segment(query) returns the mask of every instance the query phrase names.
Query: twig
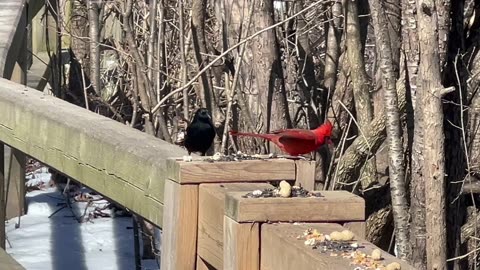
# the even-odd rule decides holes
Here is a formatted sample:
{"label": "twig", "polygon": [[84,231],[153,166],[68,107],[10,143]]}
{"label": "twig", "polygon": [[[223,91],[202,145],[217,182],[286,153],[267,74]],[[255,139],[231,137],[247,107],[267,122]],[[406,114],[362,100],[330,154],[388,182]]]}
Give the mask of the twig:
{"label": "twig", "polygon": [[84,92],[85,106],[86,109],[89,110],[88,95],[87,90],[87,86],[85,85],[86,81],[85,78],[84,69],[81,67],[80,66],[82,78],[82,84]]}
{"label": "twig", "polygon": [[[352,117],[351,116],[346,129],[344,129],[341,139],[342,144],[340,150],[340,154],[339,159],[341,159],[344,153],[344,151],[347,139],[348,133],[350,129],[352,121]],[[331,179],[330,174],[330,170],[332,169],[335,158],[335,155],[333,155],[329,169],[327,173],[327,179],[324,187],[324,191],[328,189],[328,185]],[[335,172],[333,178],[333,183],[330,189],[330,190],[334,190],[334,188],[336,184],[336,178],[338,174],[339,169],[337,165],[335,168]]]}
{"label": "twig", "polygon": [[[187,83],[187,66],[186,55],[184,25],[184,18],[183,11],[184,13],[183,2],[185,0],[178,0],[179,27],[179,35],[178,33],[179,39],[180,52],[181,66],[181,84],[184,85]],[[186,86],[183,90],[183,111],[184,117],[188,119],[189,110],[188,90]],[[202,106],[205,106],[204,101]],[[154,113],[156,110],[151,111]]]}
{"label": "twig", "polygon": [[[455,73],[457,81],[459,88],[460,115],[460,121],[462,133],[462,138],[467,168],[467,180],[470,185],[472,184],[471,173],[471,169],[469,155],[466,136],[464,120],[463,99],[462,86],[457,66],[458,66],[458,59],[459,55],[457,54],[454,61]],[[475,209],[477,209],[474,193],[472,191],[470,192],[471,200]],[[459,190],[459,195],[451,202],[454,203],[458,199],[464,187],[465,181],[463,181]],[[477,220],[475,217],[474,222],[474,236],[477,236]],[[478,248],[473,251],[475,259],[477,255]],[[447,88],[442,92],[447,92],[447,89],[451,89],[455,90],[455,87],[451,87]],[[477,241],[474,239],[474,243],[476,246]],[[475,270],[476,268],[476,262],[475,264]]]}
{"label": "twig", "polygon": [[59,212],[63,209],[67,207],[67,204],[64,204],[63,206],[59,208],[51,214],[47,217],[50,218]]}
{"label": "twig", "polygon": [[370,153],[372,152],[371,150],[372,148],[367,138],[361,128],[359,124],[355,119],[353,115],[349,110],[343,103],[340,99],[338,102],[345,110],[350,116],[353,121],[356,125],[360,133],[364,139],[368,148]]}
{"label": "twig", "polygon": [[[232,85],[231,85],[229,90],[228,88],[228,72],[226,72],[225,81],[225,85],[228,90],[227,92],[228,100],[227,109],[225,117],[225,122],[224,129],[221,146],[222,151],[226,152],[226,143],[228,135],[230,117],[231,109],[233,102],[233,98],[238,80],[240,72],[240,68],[242,63],[245,50],[247,44],[243,44],[240,49],[239,56],[235,65],[235,73]],[[248,33],[249,29],[250,29],[251,23],[253,16],[253,11],[254,3],[250,3],[250,7],[248,20],[247,27],[244,33]]]}
{"label": "twig", "polygon": [[459,260],[463,259],[469,256],[470,254],[475,253],[479,251],[480,251],[480,247],[478,248],[477,248],[463,255],[451,258],[446,260],[448,262],[452,261]]}
{"label": "twig", "polygon": [[208,64],[201,70],[187,83],[181,87],[176,89],[172,91],[168,94],[152,109],[152,113],[155,113],[161,106],[165,102],[172,96],[182,91],[197,81],[197,79],[218,61],[222,59],[223,57],[243,44],[251,40],[257,36],[278,26],[284,24],[284,23],[293,19],[309,10],[322,3],[325,1],[316,1],[307,7],[298,12],[282,21],[279,22],[261,30],[251,35],[242,41],[238,43],[226,50],[215,58],[213,61]]}

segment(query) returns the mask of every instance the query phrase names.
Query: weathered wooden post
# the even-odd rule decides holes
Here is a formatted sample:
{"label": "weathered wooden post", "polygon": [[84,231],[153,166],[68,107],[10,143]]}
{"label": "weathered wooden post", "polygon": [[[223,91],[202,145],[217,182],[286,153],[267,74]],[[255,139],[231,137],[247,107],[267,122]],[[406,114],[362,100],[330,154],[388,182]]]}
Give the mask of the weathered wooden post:
{"label": "weathered wooden post", "polygon": [[10,162],[8,180],[8,195],[6,198],[6,218],[9,219],[18,216],[20,216],[26,213],[25,192],[25,174],[26,158],[25,154],[20,151],[16,149],[12,148],[10,156]]}
{"label": "weathered wooden post", "polygon": [[5,158],[4,145],[1,141],[0,144],[0,247],[1,249],[5,249],[5,243],[6,239],[5,234],[5,225],[6,215],[5,210],[6,212],[5,197]]}
{"label": "weathered wooden post", "polygon": [[287,222],[327,222],[364,221],[365,217],[365,204],[363,199],[353,194],[346,191],[322,191],[321,196],[282,198],[278,197],[270,198],[250,198],[244,197],[245,192],[228,192],[225,201],[224,234],[224,264],[226,269],[239,270],[256,270],[260,269],[260,246],[262,246],[260,236],[260,228],[264,223]]}
{"label": "weathered wooden post", "polygon": [[[209,245],[209,241],[205,241],[203,233],[199,231],[199,218],[203,219],[206,213],[202,210],[202,216],[199,217],[199,194],[203,186],[216,183],[228,186],[232,183],[245,183],[287,180],[296,181],[296,161],[285,159],[247,160],[226,162],[222,161],[206,161],[201,159],[190,162],[186,162],[176,159],[167,161],[167,172],[168,178],[165,183],[164,196],[163,230],[162,249],[161,270],[167,270],[204,268],[208,267],[200,261],[197,266],[197,244],[200,244],[199,249],[204,251],[204,245]],[[216,233],[216,240],[223,242],[223,211],[217,212],[216,222],[221,221],[215,226],[220,226],[220,231]],[[218,264],[223,260],[222,256],[213,260]],[[219,201],[223,202],[224,195],[219,194]],[[199,236],[202,241],[198,243]],[[216,249],[222,251],[221,247]],[[250,187],[255,188],[255,184]]]}

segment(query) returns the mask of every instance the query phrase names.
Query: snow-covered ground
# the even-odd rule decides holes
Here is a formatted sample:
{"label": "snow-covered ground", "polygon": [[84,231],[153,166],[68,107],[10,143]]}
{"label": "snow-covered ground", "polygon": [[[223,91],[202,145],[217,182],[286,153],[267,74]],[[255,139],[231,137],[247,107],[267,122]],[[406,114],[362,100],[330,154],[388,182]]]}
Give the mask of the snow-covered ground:
{"label": "snow-covered ground", "polygon": [[[27,176],[27,186],[39,186],[40,190],[34,190],[27,193],[28,214],[21,217],[19,229],[17,227],[18,217],[7,221],[6,231],[8,240],[6,244],[8,253],[28,270],[81,270],[86,269],[117,270],[131,270],[135,269],[133,224],[131,217],[102,217],[98,214],[106,213],[115,216],[115,211],[102,208],[108,203],[97,195],[93,195],[93,199],[86,211],[87,202],[82,201],[82,197],[71,202],[69,208],[66,204],[66,197],[55,187],[49,187],[50,175],[44,166]],[[142,269],[149,270],[159,269],[156,260],[142,260]],[[80,194],[89,194],[89,190],[82,188]],[[77,222],[82,216],[85,220],[81,222]]]}

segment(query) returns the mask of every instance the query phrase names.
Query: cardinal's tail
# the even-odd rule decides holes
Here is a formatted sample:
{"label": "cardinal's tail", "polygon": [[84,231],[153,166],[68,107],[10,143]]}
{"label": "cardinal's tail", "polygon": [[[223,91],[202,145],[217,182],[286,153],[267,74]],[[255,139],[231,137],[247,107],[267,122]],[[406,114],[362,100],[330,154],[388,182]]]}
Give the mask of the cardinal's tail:
{"label": "cardinal's tail", "polygon": [[230,133],[233,136],[245,136],[261,138],[269,140],[273,139],[276,136],[272,134],[264,134],[248,133],[244,133],[232,130]]}

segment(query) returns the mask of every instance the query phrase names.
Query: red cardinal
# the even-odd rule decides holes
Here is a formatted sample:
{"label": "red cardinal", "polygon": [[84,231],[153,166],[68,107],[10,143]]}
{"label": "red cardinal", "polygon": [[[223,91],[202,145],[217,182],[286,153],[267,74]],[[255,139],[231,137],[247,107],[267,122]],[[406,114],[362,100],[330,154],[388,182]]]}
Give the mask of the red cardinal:
{"label": "red cardinal", "polygon": [[331,143],[330,138],[333,127],[330,121],[327,121],[314,130],[294,129],[289,129],[274,131],[271,133],[266,134],[244,133],[234,131],[230,131],[230,134],[234,136],[246,136],[263,138],[274,143],[283,151],[293,156],[297,156],[311,152],[317,149],[326,142]]}

